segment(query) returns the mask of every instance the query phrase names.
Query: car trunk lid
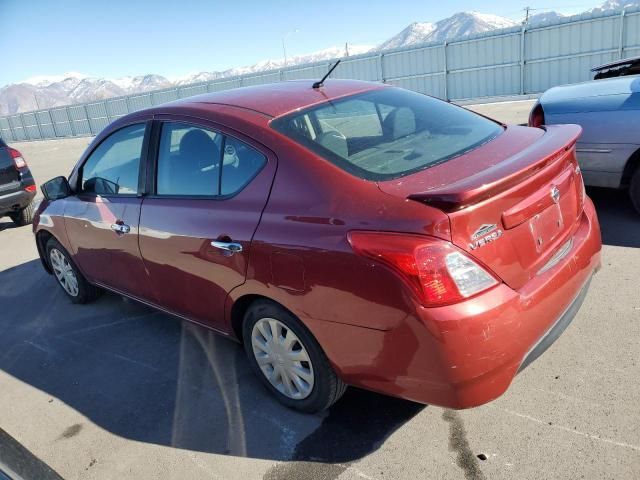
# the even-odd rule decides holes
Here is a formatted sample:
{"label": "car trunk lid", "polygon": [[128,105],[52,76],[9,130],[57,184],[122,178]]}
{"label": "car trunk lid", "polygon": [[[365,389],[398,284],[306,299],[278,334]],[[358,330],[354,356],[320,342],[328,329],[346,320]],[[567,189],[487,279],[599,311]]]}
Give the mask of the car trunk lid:
{"label": "car trunk lid", "polygon": [[16,167],[14,161],[7,148],[0,147],[0,196],[20,190],[21,185],[20,182],[20,173]]}
{"label": "car trunk lid", "polygon": [[512,288],[517,289],[543,270],[566,245],[578,224],[582,208],[583,185],[575,157],[575,143],[582,129],[577,125],[547,126],[544,130],[515,126],[506,128],[504,133],[492,141],[463,156],[403,178],[379,183],[379,188],[387,193],[434,206],[446,212],[450,218],[452,242],[488,267]]}

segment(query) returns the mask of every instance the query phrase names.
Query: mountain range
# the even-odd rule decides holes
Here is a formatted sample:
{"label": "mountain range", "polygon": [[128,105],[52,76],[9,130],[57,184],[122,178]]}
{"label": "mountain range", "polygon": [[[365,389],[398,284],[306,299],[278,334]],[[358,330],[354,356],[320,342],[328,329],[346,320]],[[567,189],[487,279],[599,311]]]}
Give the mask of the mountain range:
{"label": "mountain range", "polygon": [[[76,72],[70,72],[56,76],[40,76],[31,78],[19,83],[6,85],[0,89],[0,115],[4,115],[78,103],[95,101],[113,97],[236,76],[246,74],[278,69],[283,67],[328,60],[350,55],[406,47],[427,42],[439,42],[518,25],[515,21],[495,15],[475,12],[461,12],[434,23],[424,22],[414,22],[397,34],[377,46],[365,45],[347,45],[339,47],[331,47],[309,54],[288,57],[286,61],[282,58],[265,60],[249,66],[232,68],[222,71],[203,71],[179,77],[169,78],[155,74],[114,78],[96,78]],[[640,0],[607,0],[600,6],[591,9],[584,13],[597,13],[640,5]],[[553,11],[548,11],[537,13],[534,9],[529,18],[529,25],[561,19],[563,15]]]}

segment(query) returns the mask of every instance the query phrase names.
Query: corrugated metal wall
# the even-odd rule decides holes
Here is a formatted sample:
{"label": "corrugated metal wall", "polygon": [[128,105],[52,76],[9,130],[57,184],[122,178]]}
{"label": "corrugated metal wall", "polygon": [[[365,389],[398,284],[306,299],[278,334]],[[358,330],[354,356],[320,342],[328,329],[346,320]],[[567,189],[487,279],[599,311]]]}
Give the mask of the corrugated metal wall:
{"label": "corrugated metal wall", "polygon": [[[630,9],[626,11],[574,16],[553,24],[511,28],[440,44],[426,44],[409,48],[365,54],[344,59],[332,77],[384,82],[449,100],[462,100],[487,97],[540,93],[553,86],[592,79],[591,67],[614,60],[640,55],[640,9]],[[320,62],[214,81],[83,104],[0,117],[0,135],[7,140],[16,141],[87,135],[94,135],[115,119],[131,112],[188,96],[246,86],[298,79],[320,79],[326,72],[331,62]]]}

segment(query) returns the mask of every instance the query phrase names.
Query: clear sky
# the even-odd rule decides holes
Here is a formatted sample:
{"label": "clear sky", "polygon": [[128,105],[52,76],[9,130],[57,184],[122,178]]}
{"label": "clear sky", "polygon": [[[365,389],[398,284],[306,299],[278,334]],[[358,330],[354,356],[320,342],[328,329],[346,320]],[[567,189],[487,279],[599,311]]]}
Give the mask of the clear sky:
{"label": "clear sky", "polygon": [[0,0],[0,86],[40,75],[58,75],[68,71],[76,71],[87,75],[112,77],[151,73],[172,77],[202,71],[211,71],[247,65],[266,59],[282,57],[282,38],[286,37],[287,55],[302,54],[345,43],[375,45],[394,35],[414,21],[437,21],[459,11],[472,10],[500,15],[516,20],[522,19],[524,6],[553,8],[564,13],[574,13],[601,3],[597,0],[484,1],[460,0],[433,1],[403,0],[317,0],[310,1],[258,0],[172,0]]}

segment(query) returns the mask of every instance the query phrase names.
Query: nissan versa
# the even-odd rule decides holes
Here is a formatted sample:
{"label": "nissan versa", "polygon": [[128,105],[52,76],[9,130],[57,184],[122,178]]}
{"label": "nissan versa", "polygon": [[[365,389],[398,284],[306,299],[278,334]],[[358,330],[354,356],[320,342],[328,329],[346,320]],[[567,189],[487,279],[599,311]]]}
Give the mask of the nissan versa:
{"label": "nissan versa", "polygon": [[331,406],[352,385],[411,400],[453,408],[467,408],[483,404],[503,394],[515,376],[558,337],[578,311],[600,261],[600,231],[594,208],[584,189],[574,150],[581,127],[571,125],[536,128],[504,125],[448,103],[391,86],[357,81],[334,80],[326,82],[294,81],[197,96],[130,114],[115,121],[96,137],[67,179],[59,177],[42,186],[45,197],[35,215],[34,230],[42,262],[75,304],[91,301],[105,288],[243,341],[250,364],[269,390],[284,404],[309,413]]}

